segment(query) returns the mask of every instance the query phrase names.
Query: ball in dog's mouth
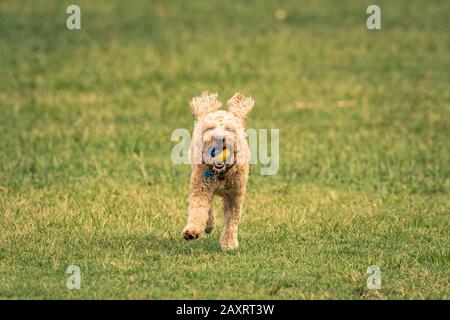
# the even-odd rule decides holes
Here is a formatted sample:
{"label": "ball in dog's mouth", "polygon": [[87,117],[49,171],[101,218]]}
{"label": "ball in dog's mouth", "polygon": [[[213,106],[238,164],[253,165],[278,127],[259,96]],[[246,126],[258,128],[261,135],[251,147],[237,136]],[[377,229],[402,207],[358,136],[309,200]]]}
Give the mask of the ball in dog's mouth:
{"label": "ball in dog's mouth", "polygon": [[215,172],[220,173],[224,171],[226,167],[226,163],[228,151],[225,146],[225,148],[224,149],[220,151],[220,149],[218,150],[214,150],[211,154],[213,157],[212,162],[213,160],[213,168]]}
{"label": "ball in dog's mouth", "polygon": [[234,157],[233,150],[232,146],[212,145],[207,148],[205,153],[206,159],[206,163],[209,164],[212,170],[217,173],[223,173],[226,169],[234,164]]}

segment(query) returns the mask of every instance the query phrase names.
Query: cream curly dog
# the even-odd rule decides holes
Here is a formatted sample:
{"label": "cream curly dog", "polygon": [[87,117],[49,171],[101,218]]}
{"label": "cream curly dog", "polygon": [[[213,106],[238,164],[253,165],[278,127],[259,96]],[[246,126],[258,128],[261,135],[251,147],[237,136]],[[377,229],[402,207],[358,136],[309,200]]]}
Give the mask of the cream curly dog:
{"label": "cream curly dog", "polygon": [[250,97],[246,97],[238,93],[228,100],[227,105],[228,111],[220,110],[222,103],[217,100],[217,94],[210,94],[205,92],[200,96],[194,98],[191,102],[191,110],[196,119],[190,150],[190,159],[192,166],[192,172],[190,180],[190,188],[187,226],[183,230],[183,237],[187,240],[194,240],[205,233],[211,233],[215,225],[215,219],[212,208],[212,200],[215,194],[223,199],[224,223],[220,239],[220,244],[223,250],[238,248],[238,223],[240,219],[245,195],[249,169],[249,149],[244,130],[246,119],[254,104],[254,100]]}

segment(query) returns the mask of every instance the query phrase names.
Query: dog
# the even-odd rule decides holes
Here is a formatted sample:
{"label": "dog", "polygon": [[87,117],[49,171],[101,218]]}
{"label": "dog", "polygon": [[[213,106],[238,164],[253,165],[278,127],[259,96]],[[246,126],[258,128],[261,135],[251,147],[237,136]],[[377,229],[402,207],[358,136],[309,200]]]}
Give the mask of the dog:
{"label": "dog", "polygon": [[220,238],[220,245],[223,250],[235,249],[239,246],[238,237],[238,225],[242,212],[249,172],[249,161],[250,153],[244,130],[247,117],[254,106],[254,100],[237,93],[227,101],[227,111],[219,110],[223,104],[217,99],[219,94],[205,91],[201,96],[193,98],[190,104],[191,110],[196,120],[189,152],[189,157],[192,170],[190,181],[189,203],[187,224],[182,231],[183,239],[190,240],[196,239],[207,233],[211,233],[215,226],[215,218],[212,207],[212,200],[215,195],[220,196],[223,202],[224,224]]}

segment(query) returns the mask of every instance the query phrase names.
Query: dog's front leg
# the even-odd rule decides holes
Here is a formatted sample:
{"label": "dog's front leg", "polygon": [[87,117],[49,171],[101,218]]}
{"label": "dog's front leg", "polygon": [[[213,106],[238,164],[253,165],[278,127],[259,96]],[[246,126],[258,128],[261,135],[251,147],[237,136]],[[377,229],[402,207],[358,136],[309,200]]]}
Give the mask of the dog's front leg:
{"label": "dog's front leg", "polygon": [[183,237],[187,240],[192,240],[197,238],[204,234],[208,219],[210,218],[208,213],[211,208],[212,202],[212,192],[208,191],[201,187],[191,185],[191,189],[189,197],[188,219],[187,224],[183,230]]}
{"label": "dog's front leg", "polygon": [[231,197],[223,197],[224,215],[224,225],[221,233],[220,244],[223,250],[235,249],[239,246],[238,237],[238,224],[241,216],[241,212],[243,204],[243,196],[239,195],[235,195]]}

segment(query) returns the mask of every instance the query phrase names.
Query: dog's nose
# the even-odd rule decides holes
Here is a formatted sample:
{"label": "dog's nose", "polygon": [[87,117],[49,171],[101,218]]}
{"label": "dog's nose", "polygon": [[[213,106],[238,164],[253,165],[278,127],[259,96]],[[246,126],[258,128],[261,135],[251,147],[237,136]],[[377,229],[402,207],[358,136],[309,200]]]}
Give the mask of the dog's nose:
{"label": "dog's nose", "polygon": [[214,137],[215,142],[219,144],[224,145],[225,141],[225,136],[219,135]]}

